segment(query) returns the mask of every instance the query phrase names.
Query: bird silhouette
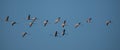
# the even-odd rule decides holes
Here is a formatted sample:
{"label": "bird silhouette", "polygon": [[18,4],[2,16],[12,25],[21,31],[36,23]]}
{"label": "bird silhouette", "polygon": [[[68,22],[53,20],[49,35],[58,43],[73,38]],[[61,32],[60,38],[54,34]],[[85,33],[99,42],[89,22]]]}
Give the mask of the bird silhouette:
{"label": "bird silhouette", "polygon": [[27,32],[23,32],[22,35],[23,39],[27,34]]}
{"label": "bird silhouette", "polygon": [[9,20],[9,16],[8,15],[5,19],[5,21],[8,21]]}
{"label": "bird silhouette", "polygon": [[29,23],[29,27],[31,27],[37,18],[35,17],[33,17],[32,20],[33,21]]}
{"label": "bird silhouette", "polygon": [[29,27],[31,27],[33,25],[33,21],[29,23]]}
{"label": "bird silhouette", "polygon": [[44,23],[44,27],[47,25],[48,21],[49,20],[45,20]]}
{"label": "bird silhouette", "polygon": [[88,18],[86,22],[89,23],[91,22],[92,18]]}
{"label": "bird silhouette", "polygon": [[62,34],[63,37],[65,35],[65,31],[67,30],[63,29]]}
{"label": "bird silhouette", "polygon": [[80,25],[80,21],[79,23],[75,24],[75,28],[76,28]]}
{"label": "bird silhouette", "polygon": [[66,24],[66,20],[65,19],[63,23],[62,24],[63,29]]}
{"label": "bird silhouette", "polygon": [[27,20],[30,20],[30,15],[31,17],[30,13],[27,17]]}
{"label": "bird silhouette", "polygon": [[11,23],[13,27],[15,23],[16,25],[16,23],[17,22],[13,21]]}
{"label": "bird silhouette", "polygon": [[106,26],[108,26],[111,22],[111,20],[107,20],[106,22]]}
{"label": "bird silhouette", "polygon": [[55,20],[55,24],[59,22],[60,21],[60,17],[59,17]]}
{"label": "bird silhouette", "polygon": [[32,18],[33,22],[38,18],[34,17]]}
{"label": "bird silhouette", "polygon": [[55,31],[54,36],[57,37],[58,36],[58,32],[56,31]]}

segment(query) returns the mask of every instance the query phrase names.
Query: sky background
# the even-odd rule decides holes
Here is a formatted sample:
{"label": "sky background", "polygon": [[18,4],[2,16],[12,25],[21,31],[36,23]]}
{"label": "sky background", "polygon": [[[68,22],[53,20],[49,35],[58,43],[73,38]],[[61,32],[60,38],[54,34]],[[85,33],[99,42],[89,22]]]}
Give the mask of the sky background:
{"label": "sky background", "polygon": [[[0,0],[0,50],[120,50],[120,9],[120,0]],[[29,26],[29,22],[30,24],[31,20],[26,20],[26,18],[30,13],[32,19],[32,17],[37,17],[37,20],[36,20],[31,28]],[[66,32],[65,36],[61,36],[56,37],[53,36],[54,32],[57,31],[60,33],[62,32],[63,29],[67,29],[66,30]],[[59,23],[55,24],[54,25],[55,20],[57,17],[61,17],[61,21]],[[64,20],[68,21],[67,22],[67,24],[65,27],[65,28],[62,28],[61,25]],[[105,25],[105,21],[107,20],[111,20],[112,23],[108,26]],[[43,26],[43,22],[44,20],[48,20],[49,21],[47,26],[45,27]],[[74,25],[79,22],[81,22],[81,26],[75,29],[74,26]],[[86,19],[88,18],[90,17],[92,18],[92,22],[90,23],[86,23]],[[6,16],[10,16],[10,18],[8,22],[5,22],[5,18]],[[28,34],[23,39],[22,34],[23,32],[27,32]],[[11,22],[13,21],[18,22],[13,26],[11,26]]]}

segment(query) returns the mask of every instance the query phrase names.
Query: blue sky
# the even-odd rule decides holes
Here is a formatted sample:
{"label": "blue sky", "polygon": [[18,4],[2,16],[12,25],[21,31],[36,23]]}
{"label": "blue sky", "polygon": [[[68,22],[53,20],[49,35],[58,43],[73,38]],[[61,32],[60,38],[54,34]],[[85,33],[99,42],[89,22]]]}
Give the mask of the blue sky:
{"label": "blue sky", "polygon": [[[120,26],[119,28],[120,24],[120,1],[118,0],[0,0],[0,50],[120,50]],[[37,17],[37,20],[36,20],[31,28],[29,26],[29,22],[32,22],[25,19],[30,14],[31,14],[31,18],[33,17]],[[57,31],[60,33],[61,33],[63,29],[66,29],[66,33],[65,36],[59,37],[54,37],[53,34],[56,30]],[[61,21],[55,25],[54,22],[57,17],[61,17]],[[66,28],[62,28],[61,25],[64,20],[65,20],[67,21],[67,25],[64,27]],[[110,20],[113,22],[108,26],[106,26],[105,23],[106,20]],[[48,20],[49,21],[47,26],[45,27],[43,26],[43,22],[44,20]],[[79,22],[81,22],[81,26],[75,29],[74,26],[74,25]],[[90,17],[92,18],[92,22],[90,23],[86,23],[86,19],[88,18]],[[25,35],[25,38],[22,38],[22,34],[23,32],[27,32],[28,33],[26,37]],[[5,18],[6,16],[10,16],[9,22],[5,22]],[[11,21],[16,21],[17,23],[13,26],[11,26]]]}

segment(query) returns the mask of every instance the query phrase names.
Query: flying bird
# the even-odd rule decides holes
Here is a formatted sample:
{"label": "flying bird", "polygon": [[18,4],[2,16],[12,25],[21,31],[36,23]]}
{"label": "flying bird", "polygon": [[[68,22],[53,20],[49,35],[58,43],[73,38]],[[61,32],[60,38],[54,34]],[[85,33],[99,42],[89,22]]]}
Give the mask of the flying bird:
{"label": "flying bird", "polygon": [[91,22],[92,18],[88,18],[86,22],[89,23]]}
{"label": "flying bird", "polygon": [[45,20],[44,23],[44,27],[47,25],[48,21],[49,20]]}
{"label": "flying bird", "polygon": [[80,25],[80,21],[79,23],[75,24],[75,28],[76,28]]}
{"label": "flying bird", "polygon": [[29,27],[31,27],[37,18],[35,17],[32,18],[33,21],[29,23]]}
{"label": "flying bird", "polygon": [[32,18],[33,22],[38,18],[34,17]]}
{"label": "flying bird", "polygon": [[58,36],[58,32],[56,31],[54,34],[55,38],[56,37]]}
{"label": "flying bird", "polygon": [[60,21],[60,17],[59,17],[55,20],[55,24],[59,22]]}
{"label": "flying bird", "polygon": [[31,27],[33,23],[34,22],[30,22],[29,25],[29,27]]}
{"label": "flying bird", "polygon": [[30,15],[31,17],[30,13],[27,17],[27,20],[30,20]]}
{"label": "flying bird", "polygon": [[11,23],[13,27],[15,23],[16,25],[16,23],[17,22],[13,21]]}
{"label": "flying bird", "polygon": [[65,30],[66,32],[65,28],[62,32],[62,36],[66,35],[65,34]]}
{"label": "flying bird", "polygon": [[23,39],[27,34],[27,32],[23,32],[22,35]]}
{"label": "flying bird", "polygon": [[111,20],[107,20],[109,21],[106,21],[106,26],[108,26],[111,22]]}
{"label": "flying bird", "polygon": [[62,24],[63,29],[66,24],[66,20],[65,19],[63,23]]}
{"label": "flying bird", "polygon": [[8,15],[5,19],[5,21],[8,21],[9,20],[9,16]]}

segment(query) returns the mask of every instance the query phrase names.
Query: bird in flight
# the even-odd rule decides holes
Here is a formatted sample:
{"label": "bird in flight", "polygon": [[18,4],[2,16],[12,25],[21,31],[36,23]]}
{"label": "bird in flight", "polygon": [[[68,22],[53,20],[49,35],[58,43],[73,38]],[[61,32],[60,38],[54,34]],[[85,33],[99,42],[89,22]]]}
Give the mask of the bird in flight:
{"label": "bird in flight", "polygon": [[65,28],[62,32],[62,36],[66,35],[65,34],[65,30],[66,32]]}
{"label": "bird in flight", "polygon": [[111,22],[111,20],[107,20],[106,22],[106,26],[108,26]]}
{"label": "bird in flight", "polygon": [[33,22],[38,18],[34,17],[32,18]]}
{"label": "bird in flight", "polygon": [[29,27],[31,27],[37,18],[35,17],[32,18],[33,21],[29,23]]}
{"label": "bird in flight", "polygon": [[8,21],[9,20],[9,16],[8,15],[5,19],[5,21]]}
{"label": "bird in flight", "polygon": [[62,24],[63,29],[66,24],[66,20],[65,19],[63,23]]}
{"label": "bird in flight", "polygon": [[75,24],[75,28],[76,28],[80,25],[80,21],[79,23]]}
{"label": "bird in flight", "polygon": [[44,23],[44,27],[47,25],[48,21],[49,20],[45,20]]}
{"label": "bird in flight", "polygon": [[58,36],[58,32],[56,31],[55,31],[54,36],[57,37]]}
{"label": "bird in flight", "polygon": [[29,25],[29,27],[31,27],[33,23],[34,22],[30,22]]}
{"label": "bird in flight", "polygon": [[27,34],[27,32],[23,32],[22,35],[23,39]]}
{"label": "bird in flight", "polygon": [[59,17],[55,20],[55,24],[59,22],[60,21],[60,17]]}
{"label": "bird in flight", "polygon": [[16,23],[17,22],[13,21],[11,23],[13,27],[15,23],[16,25]]}
{"label": "bird in flight", "polygon": [[86,22],[89,23],[91,22],[92,18],[88,18]]}
{"label": "bird in flight", "polygon": [[30,15],[31,17],[30,13],[27,17],[27,20],[30,20]]}

